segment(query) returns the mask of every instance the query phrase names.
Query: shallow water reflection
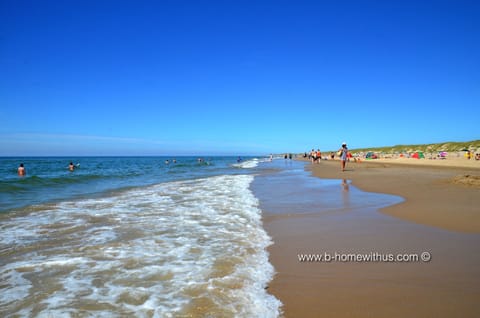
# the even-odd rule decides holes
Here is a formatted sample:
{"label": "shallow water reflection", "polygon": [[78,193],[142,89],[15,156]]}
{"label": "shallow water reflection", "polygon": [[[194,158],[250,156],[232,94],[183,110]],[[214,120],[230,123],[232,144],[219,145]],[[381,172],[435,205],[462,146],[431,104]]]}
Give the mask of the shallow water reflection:
{"label": "shallow water reflection", "polygon": [[[283,165],[283,170],[278,172],[265,174],[257,176],[251,186],[256,196],[260,201],[260,207],[265,213],[274,215],[281,214],[287,214],[330,213],[334,211],[343,212],[350,212],[363,209],[376,210],[390,205],[397,204],[404,200],[400,197],[391,195],[365,192],[360,190],[351,184],[350,180],[346,179],[322,179],[312,176],[310,172],[305,171],[305,163],[296,161],[292,161],[289,165]],[[264,164],[269,164],[273,167],[283,163],[273,162]]]}

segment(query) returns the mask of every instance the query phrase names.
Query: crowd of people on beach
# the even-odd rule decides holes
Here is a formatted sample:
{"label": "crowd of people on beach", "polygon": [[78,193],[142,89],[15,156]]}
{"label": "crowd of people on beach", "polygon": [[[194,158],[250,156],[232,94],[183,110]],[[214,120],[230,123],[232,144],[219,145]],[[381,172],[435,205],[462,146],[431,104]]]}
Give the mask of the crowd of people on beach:
{"label": "crowd of people on beach", "polygon": [[[354,155],[348,150],[347,145],[344,141],[341,147],[337,152],[331,152],[329,156],[322,156],[320,149],[312,149],[309,153],[305,152],[302,158],[310,160],[312,164],[319,164],[321,160],[334,160],[337,156],[340,160],[341,166],[341,170],[345,172],[346,163],[351,160],[353,160],[356,162],[361,162],[360,158],[369,159],[376,159],[380,157],[373,152],[369,152],[365,155],[359,154]],[[425,158],[422,152],[416,152],[411,154],[407,153],[405,156],[402,152],[399,156],[399,158],[417,158],[415,159]],[[472,151],[468,150],[465,152],[465,158],[469,160],[474,159],[480,161],[480,153],[476,153]],[[441,159],[446,159],[445,152],[440,152],[437,156]],[[390,157],[384,157],[387,158],[392,158]]]}
{"label": "crowd of people on beach", "polygon": [[[348,150],[346,142],[343,142],[340,149],[335,153],[336,152],[331,152],[329,157],[322,157],[322,154],[319,148],[316,150],[313,148],[308,155],[305,151],[303,156],[306,160],[307,157],[311,162],[313,164],[319,164],[321,160],[334,160],[336,155],[340,158],[341,166],[341,170],[345,172],[346,162],[353,158],[353,156]],[[356,157],[355,159],[354,157],[355,161],[357,161]]]}
{"label": "crowd of people on beach", "polygon": [[465,154],[465,157],[469,160],[473,158],[476,160],[480,160],[480,153],[475,153],[475,155],[472,151],[468,150]]}

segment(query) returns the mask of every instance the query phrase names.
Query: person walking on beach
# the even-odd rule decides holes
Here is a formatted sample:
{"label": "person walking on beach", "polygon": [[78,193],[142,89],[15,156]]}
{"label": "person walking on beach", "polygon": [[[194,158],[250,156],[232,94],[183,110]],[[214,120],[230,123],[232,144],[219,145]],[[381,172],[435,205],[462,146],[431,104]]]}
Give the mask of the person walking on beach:
{"label": "person walking on beach", "polygon": [[316,159],[316,153],[314,149],[312,148],[311,152],[310,153],[311,162],[312,164],[315,163]]}
{"label": "person walking on beach", "polygon": [[347,159],[348,153],[348,149],[346,143],[342,143],[342,148],[339,149],[340,157],[341,161],[341,165],[342,171],[345,171],[345,167]]}
{"label": "person walking on beach", "polygon": [[24,176],[26,175],[26,171],[23,163],[21,163],[18,168],[18,175],[20,176]]}

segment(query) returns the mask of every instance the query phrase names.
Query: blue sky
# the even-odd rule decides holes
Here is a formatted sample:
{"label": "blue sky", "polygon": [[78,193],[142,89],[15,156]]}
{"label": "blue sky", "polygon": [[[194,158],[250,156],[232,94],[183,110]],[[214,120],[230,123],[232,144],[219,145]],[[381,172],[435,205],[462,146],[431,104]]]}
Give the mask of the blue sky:
{"label": "blue sky", "polygon": [[480,6],[477,1],[226,1],[38,1],[0,0],[0,155],[119,155],[260,154],[307,151],[312,148],[335,149],[345,140],[351,148],[362,147],[480,139]]}

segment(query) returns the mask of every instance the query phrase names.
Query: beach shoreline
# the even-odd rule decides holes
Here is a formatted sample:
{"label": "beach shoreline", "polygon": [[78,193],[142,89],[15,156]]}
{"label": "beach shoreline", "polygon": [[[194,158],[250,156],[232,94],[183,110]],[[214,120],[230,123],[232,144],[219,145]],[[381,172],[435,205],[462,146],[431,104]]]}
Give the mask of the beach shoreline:
{"label": "beach shoreline", "polygon": [[480,204],[480,163],[470,160],[428,160],[406,159],[379,159],[369,161],[349,162],[345,172],[341,172],[339,161],[323,161],[319,164],[307,166],[315,177],[334,179],[346,179],[351,180],[352,184],[367,192],[383,193],[401,196],[406,200],[399,204],[381,209],[381,212],[408,221],[453,231],[471,233],[480,233],[480,214],[477,209]]}
{"label": "beach shoreline", "polygon": [[[451,317],[459,314],[465,317],[475,317],[480,309],[477,300],[480,293],[480,257],[472,253],[480,242],[480,215],[474,208],[480,206],[480,188],[475,177],[480,175],[480,168],[448,165],[448,167],[429,165],[427,159],[419,163],[393,159],[347,163],[347,171],[341,172],[339,160],[322,161],[318,164],[306,164],[305,168],[314,176],[323,179],[338,180],[339,192],[342,184],[350,184],[350,192],[357,190],[401,196],[402,202],[375,211],[345,212],[339,217],[327,217],[316,211],[302,215],[264,213],[264,226],[275,243],[269,247],[270,261],[278,272],[269,286],[269,292],[283,302],[284,317]],[[321,253],[326,252],[374,252],[397,253],[429,251],[434,259],[430,262],[424,263],[345,263],[299,262],[298,253]],[[473,178],[471,183],[462,181]]]}

